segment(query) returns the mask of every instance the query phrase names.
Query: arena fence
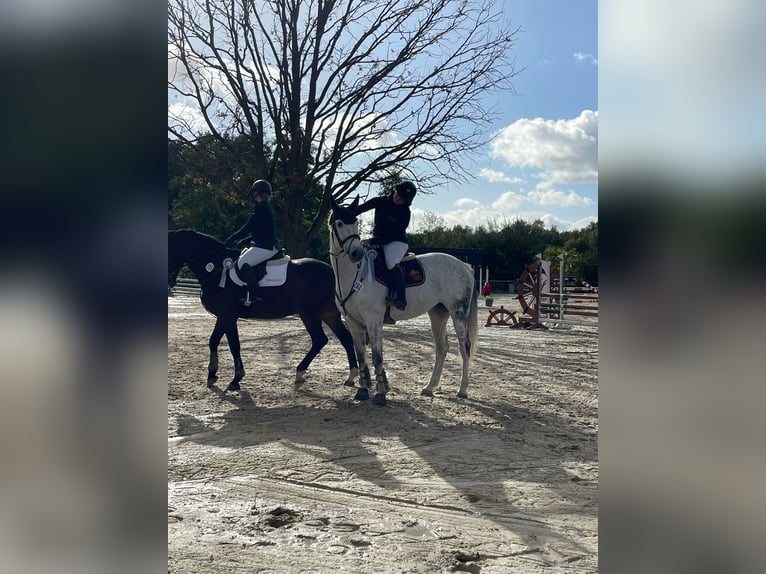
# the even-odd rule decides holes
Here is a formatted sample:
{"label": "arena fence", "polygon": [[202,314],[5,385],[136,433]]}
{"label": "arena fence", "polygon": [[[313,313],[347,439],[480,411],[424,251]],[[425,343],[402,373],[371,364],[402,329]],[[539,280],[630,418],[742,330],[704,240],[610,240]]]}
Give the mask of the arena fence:
{"label": "arena fence", "polygon": [[181,294],[187,295],[200,296],[201,290],[198,280],[192,279],[178,278],[176,285],[168,290],[168,296],[172,296]]}

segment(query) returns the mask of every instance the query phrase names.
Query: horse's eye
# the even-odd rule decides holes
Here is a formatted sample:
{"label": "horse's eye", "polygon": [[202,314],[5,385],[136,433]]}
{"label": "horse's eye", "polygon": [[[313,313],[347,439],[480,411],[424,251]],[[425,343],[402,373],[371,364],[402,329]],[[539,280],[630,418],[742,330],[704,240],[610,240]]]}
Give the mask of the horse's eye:
{"label": "horse's eye", "polygon": [[337,227],[339,228],[343,226],[343,222],[341,221],[337,221],[336,224]]}

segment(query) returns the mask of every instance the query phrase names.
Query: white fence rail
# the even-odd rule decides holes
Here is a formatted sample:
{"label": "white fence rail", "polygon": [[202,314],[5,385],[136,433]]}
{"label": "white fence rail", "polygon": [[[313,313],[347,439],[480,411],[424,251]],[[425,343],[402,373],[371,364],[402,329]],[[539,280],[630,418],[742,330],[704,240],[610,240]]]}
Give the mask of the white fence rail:
{"label": "white fence rail", "polygon": [[198,280],[192,279],[179,278],[176,284],[173,288],[168,290],[168,296],[179,295],[177,294],[200,296],[201,290]]}

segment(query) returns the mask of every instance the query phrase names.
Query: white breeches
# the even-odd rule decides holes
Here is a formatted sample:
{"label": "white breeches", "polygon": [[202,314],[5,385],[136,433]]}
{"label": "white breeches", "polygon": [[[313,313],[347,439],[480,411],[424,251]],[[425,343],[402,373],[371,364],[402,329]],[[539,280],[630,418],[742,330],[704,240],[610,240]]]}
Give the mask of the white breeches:
{"label": "white breeches", "polygon": [[246,249],[242,252],[237,262],[238,269],[241,269],[244,264],[246,263],[253,267],[262,262],[270,258],[278,252],[278,249],[274,248],[270,249],[265,249],[253,246]]}
{"label": "white breeches", "polygon": [[383,248],[386,266],[389,270],[395,267],[401,260],[408,250],[408,244],[403,242],[395,241],[382,246]]}

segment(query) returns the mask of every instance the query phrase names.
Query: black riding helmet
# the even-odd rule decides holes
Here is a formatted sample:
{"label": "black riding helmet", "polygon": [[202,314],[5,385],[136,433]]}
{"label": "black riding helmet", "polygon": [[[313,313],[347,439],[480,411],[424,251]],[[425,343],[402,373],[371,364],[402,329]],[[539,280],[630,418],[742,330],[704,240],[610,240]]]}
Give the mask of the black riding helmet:
{"label": "black riding helmet", "polygon": [[399,196],[406,201],[408,205],[412,203],[417,191],[415,186],[412,182],[408,181],[404,181],[396,186],[395,189]]}
{"label": "black riding helmet", "polygon": [[251,193],[254,198],[257,195],[261,195],[270,196],[272,193],[272,188],[269,182],[265,180],[261,179],[254,182],[251,189]]}

